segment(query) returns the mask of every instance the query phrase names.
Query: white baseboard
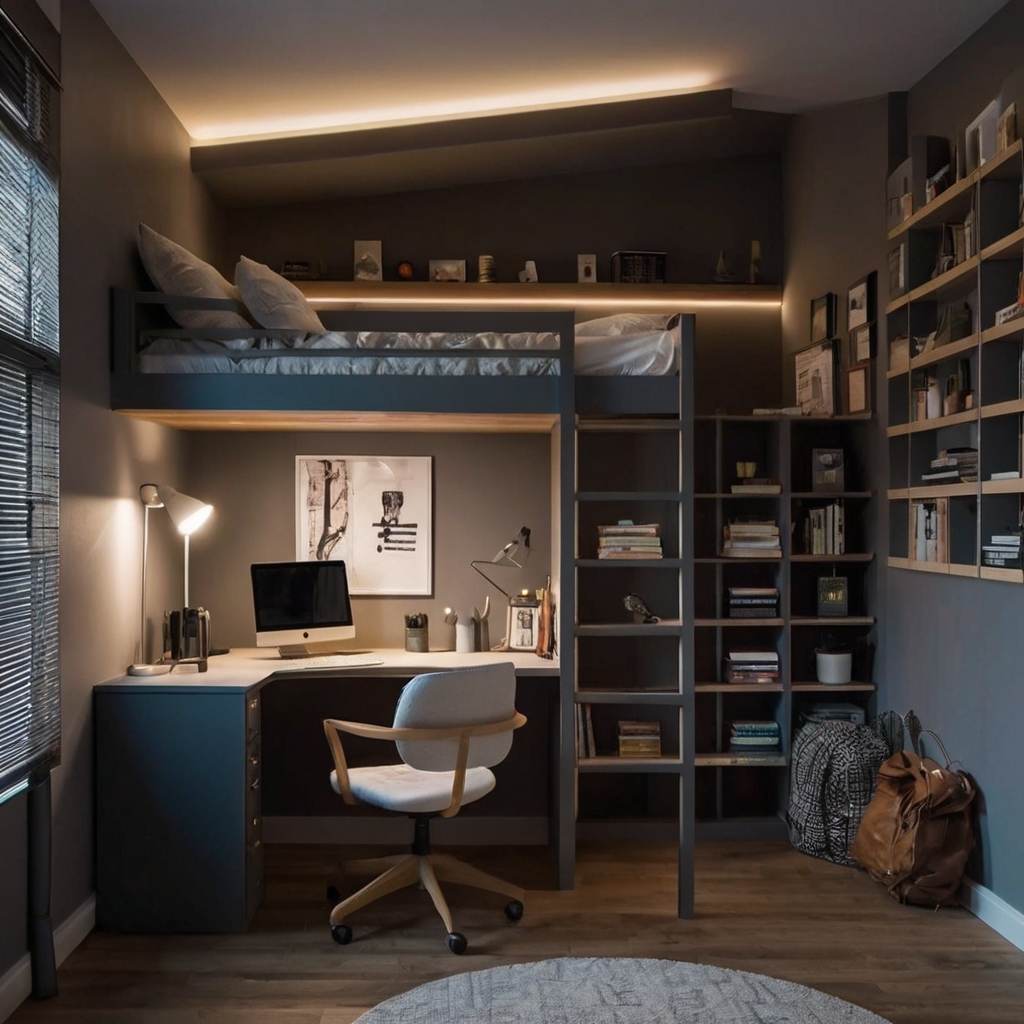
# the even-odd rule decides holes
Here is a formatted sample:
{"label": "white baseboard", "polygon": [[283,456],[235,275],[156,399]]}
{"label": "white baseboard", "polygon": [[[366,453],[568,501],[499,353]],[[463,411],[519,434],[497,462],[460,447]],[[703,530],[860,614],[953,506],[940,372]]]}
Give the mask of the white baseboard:
{"label": "white baseboard", "polygon": [[[56,961],[59,967],[95,927],[96,913],[96,895],[92,895],[54,929],[54,946]],[[0,1022],[7,1020],[31,994],[31,963],[27,953],[0,978]]]}
{"label": "white baseboard", "polygon": [[962,905],[991,928],[1019,949],[1024,950],[1024,915],[990,890],[983,886],[965,878],[959,898]]}
{"label": "white baseboard", "polygon": [[[268,816],[263,819],[263,840],[265,844],[404,845],[412,842],[413,826],[408,818],[375,816]],[[432,821],[432,840],[439,844],[466,845],[544,845],[548,843],[549,825],[547,817],[457,817]]]}

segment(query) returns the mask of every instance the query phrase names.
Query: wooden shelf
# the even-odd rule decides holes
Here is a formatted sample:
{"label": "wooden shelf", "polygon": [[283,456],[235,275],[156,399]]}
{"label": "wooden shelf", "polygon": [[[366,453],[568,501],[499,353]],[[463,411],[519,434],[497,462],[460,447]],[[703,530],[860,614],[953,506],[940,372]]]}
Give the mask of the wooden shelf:
{"label": "wooden shelf", "polygon": [[961,353],[971,351],[979,345],[979,334],[974,334],[963,339],[933,348],[911,358],[910,363],[910,369],[913,370],[943,362],[956,356]]}
{"label": "wooden shelf", "polygon": [[910,561],[907,557],[893,556],[889,556],[887,562],[889,568],[910,569],[911,565]]}
{"label": "wooden shelf", "polygon": [[909,488],[909,499],[923,499],[943,497],[951,497],[974,496],[978,493],[978,482],[963,482],[952,484],[920,485]]}
{"label": "wooden shelf", "polygon": [[678,636],[682,628],[679,620],[663,620],[658,623],[650,623],[583,624],[575,626],[575,636],[580,637],[624,637],[654,635],[661,635]]}
{"label": "wooden shelf", "polygon": [[697,683],[694,690],[699,693],[780,693],[784,691],[784,684],[780,682],[766,683]]}
{"label": "wooden shelf", "polygon": [[891,425],[886,428],[886,434],[889,438],[911,434],[911,423],[901,423],[899,424]]}
{"label": "wooden shelf", "polygon": [[1006,339],[1024,332],[1024,314],[1004,323],[984,330],[981,335],[981,344],[985,344]]}
{"label": "wooden shelf", "polygon": [[[1022,144],[1020,138],[982,166],[975,172],[980,180],[993,179],[1011,179],[1021,177],[1020,157]],[[1018,158],[1015,167],[1013,163],[1014,158]]]}
{"label": "wooden shelf", "polygon": [[672,558],[654,559],[650,558],[630,559],[621,558],[613,559],[582,558],[576,560],[576,567],[581,568],[598,568],[602,569],[625,568],[679,569],[685,564],[682,559]]}
{"label": "wooden shelf", "polygon": [[978,417],[978,409],[970,409],[959,413],[892,426],[887,428],[887,436],[891,437],[900,435],[917,433],[940,429],[947,427],[976,421]]}
{"label": "wooden shelf", "polygon": [[676,417],[654,418],[585,418],[581,417],[578,421],[576,429],[580,432],[603,432],[622,433],[667,431],[676,432],[682,429],[683,422]]}
{"label": "wooden shelf", "polygon": [[984,566],[980,566],[980,578],[987,580],[1017,583],[1024,583],[1024,570],[1019,569]]}
{"label": "wooden shelf", "polygon": [[656,773],[678,773],[682,767],[682,760],[677,756],[663,756],[658,758],[606,756],[599,756],[588,758],[580,758],[577,765],[580,773],[641,773],[645,774]]}
{"label": "wooden shelf", "polygon": [[726,752],[720,753],[698,753],[694,759],[695,766],[700,767],[705,766],[785,767],[788,763],[786,755],[780,753],[762,754],[745,754]]}
{"label": "wooden shelf", "polygon": [[740,499],[744,500],[759,499],[778,499],[785,496],[783,491],[772,493],[734,493],[730,492],[710,493],[697,493],[694,495],[695,499],[705,500],[718,499]]}
{"label": "wooden shelf", "polygon": [[818,682],[795,682],[790,685],[793,692],[872,692],[876,690],[876,684],[868,682],[852,682],[844,684],[825,684]]}
{"label": "wooden shelf", "polygon": [[792,626],[796,627],[819,626],[853,627],[860,626],[870,626],[875,624],[875,618],[871,616],[857,616],[833,617],[815,616],[807,617],[793,616],[790,621]]}
{"label": "wooden shelf", "polygon": [[909,500],[910,496],[910,488],[893,488],[888,490],[887,494],[888,500]]}
{"label": "wooden shelf", "polygon": [[987,405],[982,405],[980,412],[983,419],[992,417],[1008,415],[1016,415],[1024,412],[1024,399],[1018,399]]}
{"label": "wooden shelf", "polygon": [[980,264],[980,257],[976,255],[966,260],[944,273],[890,302],[886,307],[886,315],[890,314],[911,303],[938,297],[943,292],[960,287],[968,283],[970,276],[975,274]]}
{"label": "wooden shelf", "polygon": [[1024,493],[1024,481],[1020,478],[1015,478],[1011,479],[991,480],[982,482],[982,494],[1007,494]]}
{"label": "wooden shelf", "polygon": [[956,563],[950,563],[949,568],[949,574],[951,575],[969,578],[977,578],[978,574],[978,564],[973,564],[969,565]]}
{"label": "wooden shelf", "polygon": [[868,563],[874,560],[874,553],[845,553],[840,555],[810,554],[797,554],[789,556],[791,563],[816,563],[827,562],[850,563]]}
{"label": "wooden shelf", "polygon": [[898,240],[911,229],[931,226],[956,219],[961,206],[965,214],[970,207],[970,194],[980,176],[976,171],[954,183],[931,202],[925,205],[897,226],[888,231],[887,238],[890,242]]}
{"label": "wooden shelf", "polygon": [[683,699],[682,694],[675,690],[656,691],[652,690],[634,691],[616,691],[597,689],[578,689],[575,698],[577,704],[626,704],[668,706],[677,706],[681,704]]}
{"label": "wooden shelf", "polygon": [[645,501],[681,502],[682,498],[681,492],[665,491],[595,491],[591,492],[577,492],[576,501],[592,502]]}
{"label": "wooden shelf", "polygon": [[694,621],[695,627],[778,627],[785,624],[785,620],[781,617],[761,618],[723,617],[721,618],[699,618]]}
{"label": "wooden shelf", "polygon": [[983,249],[980,254],[981,261],[1013,259],[1020,259],[1024,251],[1024,226]]}
{"label": "wooden shelf", "polygon": [[901,568],[913,571],[944,575],[951,575],[969,578],[976,578],[978,574],[978,566],[974,564],[944,563],[918,561],[907,558],[889,558],[889,566],[896,568]]}
{"label": "wooden shelf", "polygon": [[875,490],[865,490],[863,491],[821,492],[794,492],[790,495],[793,499],[830,500],[839,498],[850,499],[869,499],[875,496]]}

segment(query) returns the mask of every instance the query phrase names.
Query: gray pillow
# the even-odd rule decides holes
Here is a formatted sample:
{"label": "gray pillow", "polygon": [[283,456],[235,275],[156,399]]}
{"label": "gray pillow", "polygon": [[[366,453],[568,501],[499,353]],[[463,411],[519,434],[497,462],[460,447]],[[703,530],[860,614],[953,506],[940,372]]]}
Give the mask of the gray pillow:
{"label": "gray pillow", "polygon": [[[160,234],[141,222],[138,228],[138,244],[140,256],[148,275],[159,290],[169,295],[241,301],[239,291],[212,266],[198,258],[188,250]],[[240,314],[229,310],[184,309],[170,308],[169,312],[179,325],[190,330],[217,329],[246,329],[251,326]]]}
{"label": "gray pillow", "polygon": [[325,333],[325,328],[301,291],[293,284],[265,265],[242,256],[235,268],[235,282],[246,306],[258,324],[264,328],[298,330],[316,334]]}

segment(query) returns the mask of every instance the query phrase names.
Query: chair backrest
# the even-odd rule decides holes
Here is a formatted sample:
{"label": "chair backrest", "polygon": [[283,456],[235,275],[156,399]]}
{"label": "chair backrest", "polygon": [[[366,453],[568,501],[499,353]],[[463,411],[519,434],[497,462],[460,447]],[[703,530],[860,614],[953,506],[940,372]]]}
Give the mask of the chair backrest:
{"label": "chair backrest", "polygon": [[[472,667],[417,675],[403,689],[397,705],[393,725],[397,728],[445,728],[505,721],[515,716],[515,672],[512,662]],[[404,762],[414,768],[426,771],[453,771],[456,766],[458,739],[447,741],[402,741],[397,743],[399,754]],[[471,738],[467,767],[490,767],[499,763],[507,756],[512,744],[512,730],[491,735]]]}

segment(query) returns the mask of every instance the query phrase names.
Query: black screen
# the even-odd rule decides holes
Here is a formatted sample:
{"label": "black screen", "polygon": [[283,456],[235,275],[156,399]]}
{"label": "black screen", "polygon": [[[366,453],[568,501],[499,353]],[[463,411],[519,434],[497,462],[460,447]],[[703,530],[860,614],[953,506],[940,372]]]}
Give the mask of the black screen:
{"label": "black screen", "polygon": [[251,570],[256,628],[257,633],[285,630],[343,626],[353,625],[344,560],[323,562],[265,563],[252,565]]}

